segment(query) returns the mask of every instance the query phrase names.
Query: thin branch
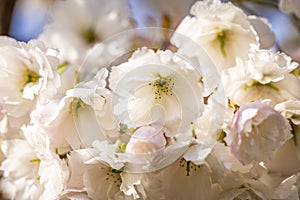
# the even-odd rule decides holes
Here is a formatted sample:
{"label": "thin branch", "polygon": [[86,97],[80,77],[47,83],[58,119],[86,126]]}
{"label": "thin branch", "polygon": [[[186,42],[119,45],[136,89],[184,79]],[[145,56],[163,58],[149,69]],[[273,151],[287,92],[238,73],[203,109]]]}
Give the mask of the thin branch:
{"label": "thin branch", "polygon": [[9,33],[9,29],[11,21],[13,11],[16,0],[1,0],[0,7],[0,35],[8,35]]}

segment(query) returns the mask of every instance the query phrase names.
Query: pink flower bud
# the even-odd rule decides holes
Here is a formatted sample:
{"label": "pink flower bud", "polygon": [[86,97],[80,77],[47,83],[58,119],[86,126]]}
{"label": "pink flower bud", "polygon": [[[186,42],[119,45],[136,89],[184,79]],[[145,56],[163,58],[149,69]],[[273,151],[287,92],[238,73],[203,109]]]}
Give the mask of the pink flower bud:
{"label": "pink flower bud", "polygon": [[155,127],[147,126],[143,126],[145,127],[141,127],[135,131],[131,138],[126,147],[126,153],[138,154],[155,153],[153,152],[159,151],[165,147],[166,143],[166,141],[162,132],[161,129]]}
{"label": "pink flower bud", "polygon": [[271,107],[260,101],[241,106],[234,116],[231,126],[231,129],[229,135],[232,139],[231,148],[232,153],[244,164],[250,164],[253,160],[258,161],[266,161],[273,157],[274,151],[280,147],[285,141],[292,137],[290,130],[291,128],[288,122],[280,113],[276,111]]}

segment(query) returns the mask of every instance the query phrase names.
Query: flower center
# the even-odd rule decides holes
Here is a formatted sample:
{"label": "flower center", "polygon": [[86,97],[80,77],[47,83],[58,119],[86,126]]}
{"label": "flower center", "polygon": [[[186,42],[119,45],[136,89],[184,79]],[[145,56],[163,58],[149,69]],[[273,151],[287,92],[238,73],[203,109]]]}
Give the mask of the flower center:
{"label": "flower center", "polygon": [[[118,170],[111,168],[107,171],[105,180],[108,181],[112,182],[114,183],[116,187],[120,187],[121,183],[122,185],[122,180],[120,176],[120,173],[123,172]],[[101,169],[105,170],[105,168],[101,167]]]}
{"label": "flower center", "polygon": [[77,117],[79,109],[86,108],[87,105],[79,98],[74,98],[74,99],[70,105],[70,110],[75,113],[72,114],[75,114]]}
{"label": "flower center", "polygon": [[226,57],[225,46],[226,35],[224,30],[222,31],[221,31],[217,33],[217,38],[220,44],[220,46],[221,52],[224,57]]}
{"label": "flower center", "polygon": [[20,92],[23,92],[24,90],[24,88],[27,84],[32,83],[36,83],[41,77],[40,75],[35,72],[31,70],[27,69],[25,72],[25,79],[23,83],[23,87],[20,90]]}
{"label": "flower center", "polygon": [[35,72],[28,69],[27,68],[25,75],[25,84],[32,83],[34,83],[38,81],[40,77],[40,75]]}
{"label": "flower center", "polygon": [[190,176],[191,174],[191,172],[195,172],[200,168],[202,167],[200,165],[196,165],[192,162],[191,161],[187,161],[183,158],[181,158],[179,162],[179,167],[181,168],[185,168],[186,174],[186,176]]}
{"label": "flower center", "polygon": [[174,83],[173,83],[171,78],[165,77],[163,77],[158,74],[156,80],[148,84],[153,87],[155,92],[155,99],[162,99],[162,95],[173,96],[173,91]]}
{"label": "flower center", "polygon": [[90,29],[85,30],[82,34],[85,40],[88,44],[92,44],[96,42],[97,41],[97,37],[95,32],[92,28],[88,28]]}

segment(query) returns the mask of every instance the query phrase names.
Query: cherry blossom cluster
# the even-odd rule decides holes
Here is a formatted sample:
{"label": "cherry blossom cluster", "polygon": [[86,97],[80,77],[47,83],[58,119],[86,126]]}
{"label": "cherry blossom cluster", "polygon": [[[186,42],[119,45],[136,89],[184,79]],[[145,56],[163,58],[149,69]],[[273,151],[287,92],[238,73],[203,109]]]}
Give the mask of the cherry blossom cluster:
{"label": "cherry blossom cluster", "polygon": [[[218,0],[202,0],[193,4],[188,14],[181,21],[169,13],[170,9],[162,7],[161,24],[167,24],[178,23],[175,30],[156,28],[136,29],[127,2],[120,0],[68,0],[57,2],[53,9],[52,20],[38,38],[25,43],[4,36],[0,36],[0,155],[1,165],[0,192],[4,199],[78,200],[135,199],[151,200],[164,199],[180,199],[229,200],[233,199],[296,200],[300,198],[300,87],[299,64],[283,52],[275,52],[271,50],[275,40],[270,23],[264,18],[246,15],[243,10],[229,2],[225,3]],[[280,1],[280,9],[299,15],[298,10],[291,6],[292,2]]]}

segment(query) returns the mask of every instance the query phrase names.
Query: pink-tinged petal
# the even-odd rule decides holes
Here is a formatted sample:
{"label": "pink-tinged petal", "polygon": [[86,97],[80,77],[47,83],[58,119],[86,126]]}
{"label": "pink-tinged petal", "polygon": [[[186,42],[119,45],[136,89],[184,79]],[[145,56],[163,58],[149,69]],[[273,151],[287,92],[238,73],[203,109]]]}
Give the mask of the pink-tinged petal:
{"label": "pink-tinged petal", "polygon": [[245,165],[250,163],[253,161],[267,161],[271,159],[275,154],[275,150],[279,148],[286,141],[292,137],[290,130],[291,128],[288,122],[280,113],[276,111],[271,107],[264,103],[260,101],[248,104],[242,105],[235,115],[232,122],[231,129],[229,135],[232,139],[231,150],[234,155]]}

